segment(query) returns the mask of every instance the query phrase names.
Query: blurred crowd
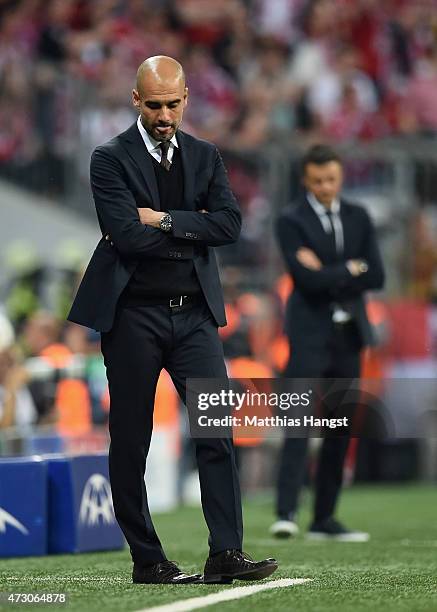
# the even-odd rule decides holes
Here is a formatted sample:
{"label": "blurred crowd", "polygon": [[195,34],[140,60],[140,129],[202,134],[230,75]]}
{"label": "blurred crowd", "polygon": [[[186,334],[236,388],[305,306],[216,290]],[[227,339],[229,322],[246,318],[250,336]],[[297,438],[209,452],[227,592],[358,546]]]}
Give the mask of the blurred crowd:
{"label": "blurred crowd", "polygon": [[375,139],[391,135],[435,132],[437,128],[437,13],[436,0],[222,0],[218,2],[203,0],[1,0],[0,5],[0,163],[12,175],[28,169],[36,189],[39,182],[50,182],[54,191],[62,190],[66,175],[61,170],[63,160],[73,157],[79,140],[84,140],[87,151],[126,127],[135,117],[129,100],[136,68],[145,57],[156,54],[168,54],[180,60],[185,68],[191,97],[184,122],[185,129],[231,150],[255,150],[272,142],[291,142],[324,138],[338,142]]}
{"label": "blurred crowd", "polygon": [[[264,151],[273,145],[304,145],[317,141],[348,143],[419,134],[425,137],[437,134],[437,0],[427,0],[201,0],[0,0],[0,173],[38,191],[66,194],[68,181],[80,179],[88,185],[89,154],[94,147],[126,128],[136,117],[129,98],[138,64],[146,57],[163,53],[179,59],[185,67],[190,96],[183,128],[224,148],[231,182],[245,216],[243,235],[236,248],[220,251],[224,274],[228,326],[220,330],[231,377],[274,377],[282,372],[290,351],[282,331],[284,302],[291,288],[290,278],[281,275],[279,259],[272,259],[273,239],[270,224],[274,194],[266,192],[258,165],[249,154],[242,163],[239,154]],[[64,322],[81,270],[79,264],[49,269],[32,257],[31,265],[20,270],[8,270],[10,281],[0,294],[0,411],[0,430],[38,425],[53,427],[63,435],[84,435],[108,421],[109,398],[98,333]],[[434,364],[437,357],[437,328],[436,303],[437,217],[430,197],[421,199],[432,206],[413,212],[406,235],[417,247],[406,252],[403,273],[408,282],[404,297],[390,304],[371,300],[368,314],[379,333],[380,345],[363,356],[364,376],[384,378],[393,363],[407,363]],[[170,408],[178,413],[178,398],[168,377],[163,376],[157,399],[157,418],[168,419]],[[437,187],[427,175],[416,183],[435,186],[428,193],[437,193]],[[369,169],[361,164],[357,181],[362,185]],[[244,266],[252,266],[250,275],[245,275]],[[85,205],[93,210],[88,196]]]}
{"label": "blurred crowd", "polygon": [[[58,299],[52,300],[49,309],[44,294],[44,270],[39,269],[39,273],[23,273],[12,280],[8,288],[8,299],[2,304],[0,298],[0,429],[38,425],[53,427],[63,435],[83,435],[89,433],[93,427],[107,424],[109,400],[105,368],[100,350],[100,333],[66,321],[65,278],[56,286]],[[227,270],[226,306],[228,326],[220,330],[230,371],[235,376],[274,377],[284,368],[288,355],[288,346],[282,331],[282,312],[283,302],[290,288],[290,282],[285,275],[270,293],[242,291],[238,272]],[[178,403],[177,394],[168,376],[163,375],[156,403],[156,419],[165,418],[170,408]],[[69,276],[70,303],[76,285]],[[25,292],[33,298],[26,301],[19,301]]]}
{"label": "blurred crowd", "polygon": [[[33,298],[24,303],[15,298],[0,305],[0,456],[52,452],[85,452],[107,449],[108,439],[109,394],[105,367],[100,349],[100,334],[65,320],[65,282],[59,285],[59,300],[48,310],[35,275],[14,279],[10,286],[9,295],[13,297],[15,292],[23,295],[24,285]],[[244,290],[240,270],[227,268],[224,277],[227,326],[220,329],[229,377],[246,380],[250,379],[277,378],[283,372],[291,349],[283,332],[284,306],[293,285],[289,275],[281,275],[269,291]],[[390,379],[435,377],[437,358],[437,308],[422,301],[405,298],[387,301],[371,295],[367,306],[369,318],[375,330],[378,344],[362,354],[362,378],[372,379],[372,393],[381,394],[391,406]],[[391,479],[416,477],[417,468],[417,440],[410,447],[402,437],[395,441],[361,441],[360,447],[364,453],[362,479]],[[180,464],[182,483],[192,469],[192,449],[189,443],[187,417],[169,375],[163,370],[159,381],[155,401],[154,420],[155,428],[173,432],[180,437]],[[235,438],[235,444],[246,466],[245,487],[256,489],[272,468],[271,447],[262,436]],[[411,428],[427,405],[418,386],[413,407],[408,396],[403,401],[396,396],[397,426]],[[384,445],[405,450],[408,469],[382,458],[386,450]],[[366,454],[370,447],[374,462],[370,461]],[[70,299],[75,286],[70,277]],[[376,461],[376,447],[382,456]]]}
{"label": "blurred crowd", "polygon": [[[37,271],[23,271],[10,280],[5,300],[0,299],[0,428],[34,424],[55,426],[64,434],[80,434],[89,431],[93,426],[107,424],[109,401],[105,367],[100,350],[100,333],[65,320],[81,274],[80,270],[64,272],[51,287],[51,298],[48,302],[43,268]],[[242,269],[227,267],[223,275],[227,327],[219,328],[230,378],[277,378],[284,371],[291,349],[283,330],[285,304],[293,288],[292,278],[285,272],[270,287],[258,288],[245,286]],[[362,355],[363,377],[384,379],[397,364],[402,364],[403,376],[408,377],[407,371],[411,364],[422,369],[434,371],[437,360],[437,307],[420,299],[419,294],[415,298],[405,297],[388,300],[372,294],[367,304],[368,317],[374,329],[378,343]],[[177,402],[176,391],[167,376],[162,410],[167,411],[170,397]],[[19,298],[27,295],[26,301]]]}

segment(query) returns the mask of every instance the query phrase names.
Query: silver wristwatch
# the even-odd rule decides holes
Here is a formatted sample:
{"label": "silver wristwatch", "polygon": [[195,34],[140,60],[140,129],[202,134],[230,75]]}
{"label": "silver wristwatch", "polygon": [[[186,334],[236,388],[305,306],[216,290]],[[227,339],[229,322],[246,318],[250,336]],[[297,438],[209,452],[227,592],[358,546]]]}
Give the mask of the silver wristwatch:
{"label": "silver wristwatch", "polygon": [[366,273],[368,270],[368,265],[366,261],[364,260],[359,260],[359,269],[360,273]]}
{"label": "silver wristwatch", "polygon": [[160,229],[165,232],[170,232],[172,229],[172,218],[170,214],[166,213],[161,219],[159,225],[160,225]]}

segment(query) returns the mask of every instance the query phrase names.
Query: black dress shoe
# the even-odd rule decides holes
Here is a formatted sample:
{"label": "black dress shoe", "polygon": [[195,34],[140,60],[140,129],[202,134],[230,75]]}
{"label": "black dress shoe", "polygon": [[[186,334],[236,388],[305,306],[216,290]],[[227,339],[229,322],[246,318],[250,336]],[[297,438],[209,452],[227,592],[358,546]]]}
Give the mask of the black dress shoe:
{"label": "black dress shoe", "polygon": [[200,574],[188,575],[182,572],[174,562],[166,560],[165,561],[149,566],[144,567],[134,563],[132,578],[133,583],[152,584],[181,584],[202,583],[202,578]]}
{"label": "black dress shoe", "polygon": [[307,534],[307,539],[314,540],[333,540],[343,542],[367,542],[370,537],[369,533],[347,529],[342,523],[331,517],[323,521],[313,522]]}
{"label": "black dress shoe", "polygon": [[247,554],[238,550],[233,550],[224,551],[208,558],[205,565],[204,574],[204,583],[211,584],[230,584],[234,579],[245,580],[260,580],[265,578],[272,574],[278,567],[278,563],[275,559],[271,558],[256,562]]}

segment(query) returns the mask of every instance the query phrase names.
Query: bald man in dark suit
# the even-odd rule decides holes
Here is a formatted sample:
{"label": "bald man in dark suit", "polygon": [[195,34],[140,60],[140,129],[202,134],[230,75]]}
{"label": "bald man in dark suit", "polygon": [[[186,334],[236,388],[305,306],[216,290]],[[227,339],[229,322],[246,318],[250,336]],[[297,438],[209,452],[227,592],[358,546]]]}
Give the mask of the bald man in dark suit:
{"label": "bald man in dark suit", "polygon": [[80,286],[69,316],[70,320],[100,331],[110,393],[110,476],[116,517],[128,541],[133,561],[133,583],[231,583],[234,579],[257,580],[269,575],[278,568],[274,558],[256,562],[242,551],[243,530],[239,482],[231,439],[195,439],[204,514],[209,530],[210,553],[205,565],[203,578],[197,574],[188,575],[167,559],[151,519],[144,480],[145,465],[152,433],[154,400],[157,382],[162,367],[168,371],[181,398],[185,403],[187,378],[227,378],[223,351],[217,328],[226,324],[222,292],[213,247],[234,243],[239,238],[241,216],[219,152],[213,144],[195,138],[178,129],[189,95],[182,66],[172,58],[157,56],[145,60],[138,69],[136,88],[132,91],[133,103],[139,114],[138,121],[125,131],[94,151],[91,162],[91,184],[102,236]]}

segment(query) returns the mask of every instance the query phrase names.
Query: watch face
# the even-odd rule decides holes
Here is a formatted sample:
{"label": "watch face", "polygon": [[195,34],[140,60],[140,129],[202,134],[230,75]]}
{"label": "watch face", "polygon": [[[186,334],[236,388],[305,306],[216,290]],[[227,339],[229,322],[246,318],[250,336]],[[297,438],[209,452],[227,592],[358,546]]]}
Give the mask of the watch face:
{"label": "watch face", "polygon": [[161,230],[167,232],[171,230],[172,226],[172,220],[170,215],[166,214],[161,220],[160,222],[160,226]]}

